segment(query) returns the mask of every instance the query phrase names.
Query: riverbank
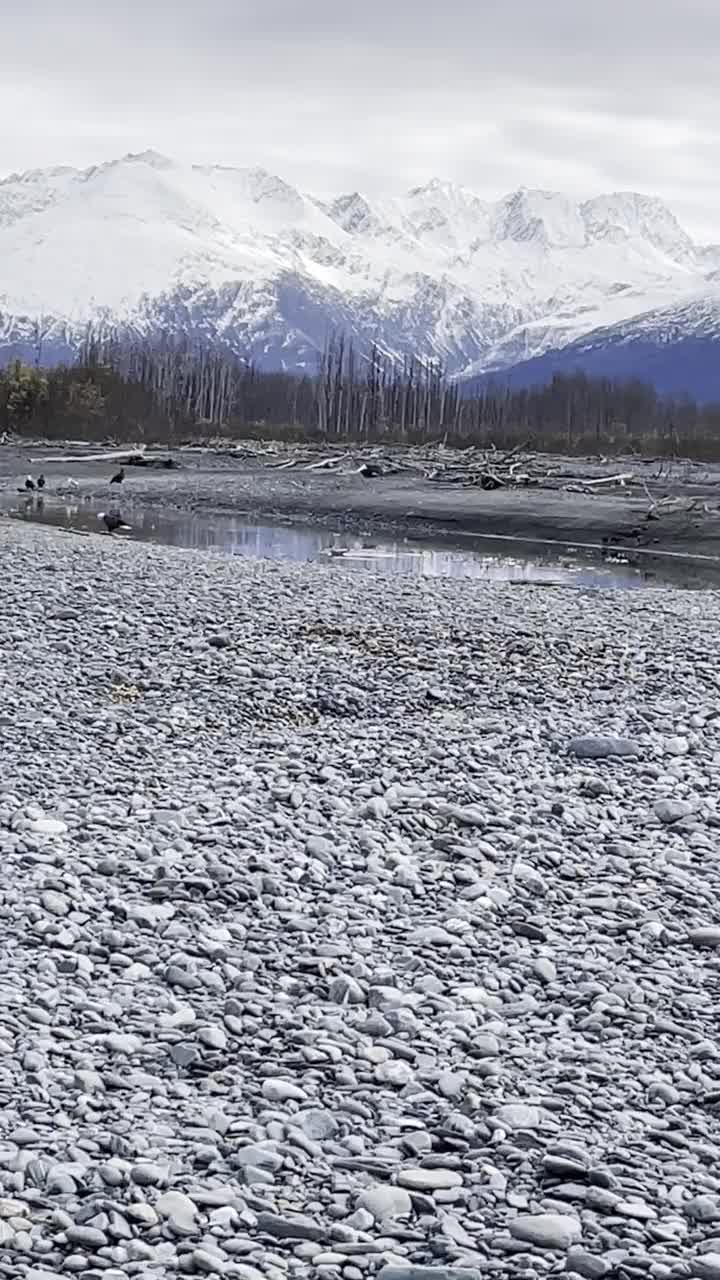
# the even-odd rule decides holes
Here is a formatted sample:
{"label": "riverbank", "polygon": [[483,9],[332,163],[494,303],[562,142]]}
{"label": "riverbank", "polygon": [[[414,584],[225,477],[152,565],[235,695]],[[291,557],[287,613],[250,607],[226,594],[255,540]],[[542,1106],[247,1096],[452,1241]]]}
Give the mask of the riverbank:
{"label": "riverbank", "polygon": [[[0,496],[13,494],[29,471],[47,475],[48,489],[63,495],[121,499],[123,503],[260,519],[311,522],[342,531],[462,540],[476,535],[598,544],[605,538],[638,547],[720,557],[720,467],[712,464],[667,463],[656,460],[541,458],[542,469],[551,473],[551,485],[532,487],[512,485],[491,491],[445,482],[441,476],[432,481],[414,471],[366,477],[351,469],[310,470],[292,464],[294,458],[324,459],[333,454],[326,448],[261,446],[246,441],[238,453],[175,451],[181,469],[164,471],[129,467],[122,489],[109,490],[107,483],[117,463],[46,462],[63,451],[59,446],[4,447],[0,455]],[[461,466],[464,452],[438,449],[427,453],[429,472],[440,457],[443,467]],[[622,486],[606,485],[607,478],[630,471],[638,482]],[[578,492],[581,481],[590,479],[591,487]]]}
{"label": "riverbank", "polygon": [[330,566],[233,559],[0,523],[3,770],[0,809],[3,886],[0,1163],[4,1171],[0,1260],[14,1274],[203,1275],[275,1280],[311,1276],[413,1280],[412,1265],[432,1266],[431,1280],[537,1276],[563,1264],[570,1275],[608,1275],[620,1268],[680,1278],[712,1256],[720,1153],[717,1054],[718,758],[720,594],[661,591],[586,594],[432,579],[383,581]]}

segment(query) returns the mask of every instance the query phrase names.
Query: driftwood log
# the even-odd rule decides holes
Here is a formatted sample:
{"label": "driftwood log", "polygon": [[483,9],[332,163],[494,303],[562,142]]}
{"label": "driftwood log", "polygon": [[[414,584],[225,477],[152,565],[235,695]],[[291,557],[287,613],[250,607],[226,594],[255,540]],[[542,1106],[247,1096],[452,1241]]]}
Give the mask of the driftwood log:
{"label": "driftwood log", "polygon": [[139,455],[128,458],[125,465],[133,467],[137,467],[160,470],[167,470],[178,469],[180,465],[176,460],[171,457],[155,458],[144,455]]}
{"label": "driftwood log", "polygon": [[51,463],[65,463],[72,464],[97,462],[119,464],[128,467],[133,467],[163,470],[178,469],[181,464],[165,452],[161,453],[147,451],[144,445],[131,450],[123,449],[106,450],[100,453],[82,454],[66,454],[29,458],[31,464],[41,465]]}

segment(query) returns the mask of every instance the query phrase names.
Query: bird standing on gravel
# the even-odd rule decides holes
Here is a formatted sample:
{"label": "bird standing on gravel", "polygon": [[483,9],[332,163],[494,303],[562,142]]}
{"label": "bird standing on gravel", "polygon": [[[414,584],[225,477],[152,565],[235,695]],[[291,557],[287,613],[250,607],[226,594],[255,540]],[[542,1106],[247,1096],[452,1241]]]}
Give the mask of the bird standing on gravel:
{"label": "bird standing on gravel", "polygon": [[25,490],[30,491],[34,491],[36,487],[31,475],[27,475],[25,480],[24,485]]}
{"label": "bird standing on gravel", "polygon": [[45,475],[41,473],[38,478],[37,483],[37,488],[41,490],[45,487],[46,481],[44,476]]}
{"label": "bird standing on gravel", "polygon": [[98,519],[103,521],[109,534],[111,534],[119,530],[128,531],[132,528],[123,519],[119,513],[112,512],[104,513],[106,512],[98,513]]}
{"label": "bird standing on gravel", "polygon": [[112,476],[109,482],[111,484],[121,484],[125,477],[125,470],[121,467],[119,471]]}

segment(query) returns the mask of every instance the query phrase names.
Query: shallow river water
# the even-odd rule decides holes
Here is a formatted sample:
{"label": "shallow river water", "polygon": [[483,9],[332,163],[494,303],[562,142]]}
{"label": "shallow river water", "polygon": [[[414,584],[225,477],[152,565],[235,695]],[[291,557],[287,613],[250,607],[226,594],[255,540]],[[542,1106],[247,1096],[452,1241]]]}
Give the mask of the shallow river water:
{"label": "shallow river water", "polygon": [[[212,515],[126,506],[122,513],[132,529],[113,536],[255,558],[303,561],[326,560],[384,575],[447,576],[460,578],[574,586],[580,588],[638,588],[667,585],[698,587],[717,585],[720,575],[717,567],[653,555],[614,551],[605,559],[599,551],[572,545],[513,542],[479,537],[464,538],[462,546],[412,539],[395,540],[339,534],[320,527],[291,523],[259,523],[227,515]],[[95,502],[17,496],[3,500],[0,511],[14,518],[83,532],[106,533]]]}

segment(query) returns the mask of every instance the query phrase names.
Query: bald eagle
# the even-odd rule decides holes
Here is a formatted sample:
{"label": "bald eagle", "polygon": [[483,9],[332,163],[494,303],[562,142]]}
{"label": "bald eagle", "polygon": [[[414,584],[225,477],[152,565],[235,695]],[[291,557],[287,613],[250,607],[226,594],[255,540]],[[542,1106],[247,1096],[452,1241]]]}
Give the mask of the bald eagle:
{"label": "bald eagle", "polygon": [[103,521],[109,534],[120,530],[129,531],[131,528],[123,519],[119,513],[112,512],[104,513],[106,512],[98,513],[98,519]]}

